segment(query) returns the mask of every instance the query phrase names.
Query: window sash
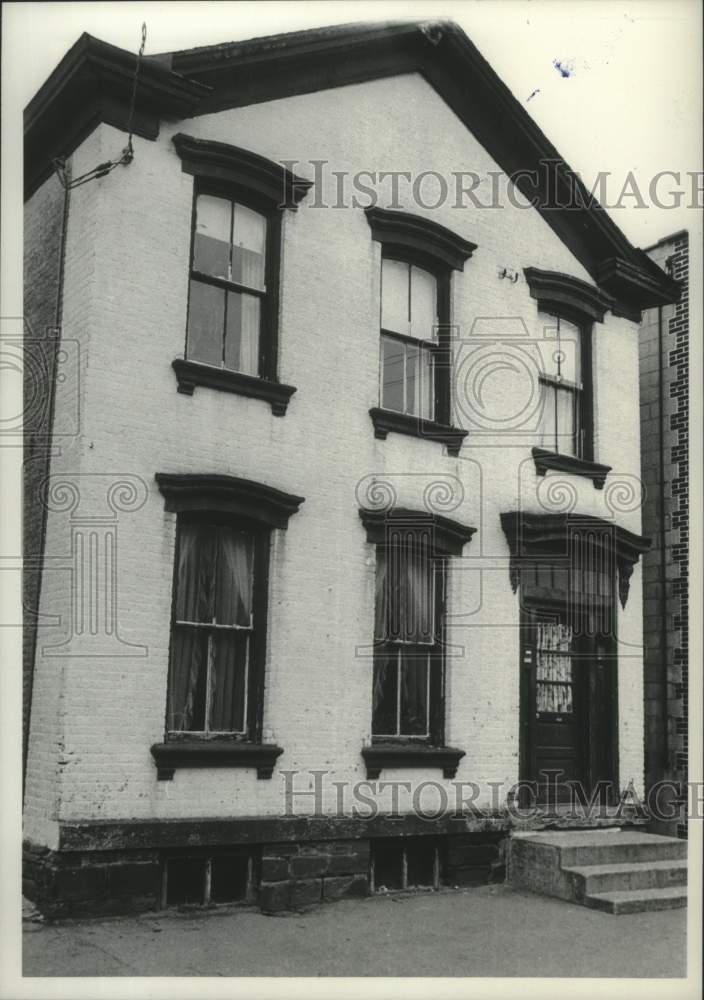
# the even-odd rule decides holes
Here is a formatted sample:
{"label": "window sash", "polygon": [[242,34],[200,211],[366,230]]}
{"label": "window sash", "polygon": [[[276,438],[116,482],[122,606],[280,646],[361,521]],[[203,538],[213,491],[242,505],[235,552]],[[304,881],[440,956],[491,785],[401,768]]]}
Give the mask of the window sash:
{"label": "window sash", "polygon": [[175,592],[168,693],[167,731],[170,736],[247,735],[252,644],[254,637],[254,568],[258,540],[254,534],[231,525],[198,520],[188,520],[179,524],[178,545],[175,573]]}
{"label": "window sash", "polygon": [[442,681],[442,635],[444,627],[444,609],[445,569],[444,560],[432,556],[432,532],[397,528],[391,532],[387,544],[377,546],[375,626],[375,651],[372,702],[372,735],[376,738],[440,739],[438,713]]}
{"label": "window sash", "polygon": [[[195,195],[185,358],[222,370],[235,371],[258,377],[263,367],[262,349],[262,335],[264,315],[267,307],[267,281],[269,276],[271,252],[271,221],[265,213],[251,209],[245,204],[235,199],[200,191]],[[203,271],[203,254],[198,255],[198,241],[207,239],[198,229],[199,201],[203,197],[229,206],[229,228],[227,247],[226,275]],[[236,223],[238,212],[245,218],[249,216],[260,220],[261,236],[261,260],[257,267],[247,265],[247,253],[257,256],[255,252],[237,243]],[[238,317],[238,322],[232,323],[232,316]],[[213,289],[212,293],[205,294],[205,289]],[[257,282],[257,271],[262,279]],[[235,274],[236,254],[238,266]],[[214,243],[226,241],[213,239]],[[247,229],[246,221],[242,228]]]}
{"label": "window sash", "polygon": [[[434,420],[436,403],[435,385],[436,357],[437,345],[399,336],[382,329],[380,341],[380,407],[427,420]],[[393,367],[397,367],[401,370],[394,374]],[[391,362],[389,351],[393,352]]]}
{"label": "window sash", "polygon": [[[583,391],[582,386],[541,375],[540,382],[543,401],[541,439],[541,446],[555,453],[582,457],[584,444],[584,430],[581,424],[581,414]],[[571,420],[571,429],[565,427],[564,411],[560,412],[559,402],[569,405]]]}

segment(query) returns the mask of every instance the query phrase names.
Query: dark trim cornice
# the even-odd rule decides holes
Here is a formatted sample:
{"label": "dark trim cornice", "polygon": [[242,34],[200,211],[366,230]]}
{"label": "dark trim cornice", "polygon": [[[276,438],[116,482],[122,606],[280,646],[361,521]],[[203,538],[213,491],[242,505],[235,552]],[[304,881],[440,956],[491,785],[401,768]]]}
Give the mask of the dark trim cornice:
{"label": "dark trim cornice", "polygon": [[250,151],[230,144],[191,137],[183,133],[178,133],[171,138],[182,163],[182,169],[185,173],[242,187],[254,192],[277,207],[296,210],[298,204],[312,186],[313,182],[297,176],[282,165]]}
{"label": "dark trim cornice", "polygon": [[641,322],[641,310],[678,301],[681,293],[681,283],[665,274],[643,253],[644,260],[639,264],[619,257],[613,257],[600,262],[596,272],[596,280],[617,298],[617,305],[614,309],[615,315],[622,316],[636,322]]}
{"label": "dark trim cornice", "polygon": [[614,299],[599,289],[582,280],[563,273],[543,270],[534,267],[524,268],[524,274],[532,297],[537,300],[539,308],[552,311],[565,305],[572,313],[576,313],[584,322],[603,321],[605,312],[614,307]]}
{"label": "dark trim cornice", "polygon": [[431,259],[438,266],[459,270],[463,270],[465,262],[477,248],[476,244],[465,240],[452,231],[424,217],[405,212],[374,207],[365,209],[365,214],[372,231],[373,239],[385,245],[397,248],[408,249]]}
{"label": "dark trim cornice", "polygon": [[155,479],[164,498],[166,510],[179,513],[190,512],[219,512],[245,517],[272,528],[286,528],[291,515],[297,512],[304,499],[263,484],[244,479],[218,474],[173,474],[157,473]]}
{"label": "dark trim cornice", "polygon": [[296,391],[296,387],[241,373],[198,363],[187,359],[177,358],[171,363],[177,378],[178,392],[187,395],[193,395],[196,385],[228,392],[247,397],[261,399],[270,404],[272,412],[276,417],[285,415],[290,398]]}
{"label": "dark trim cornice", "polygon": [[[83,33],[24,109],[24,143],[25,197],[29,197],[53,171],[52,158],[69,155],[98,124],[105,123],[127,132],[137,55]],[[132,128],[136,135],[152,140],[158,137],[161,117],[182,118],[190,116],[210,89],[207,85],[185,78],[159,62],[143,60],[140,70]],[[115,157],[121,150],[116,147]]]}
{"label": "dark trim cornice", "polygon": [[442,768],[444,778],[451,779],[455,777],[459,762],[465,755],[465,750],[449,747],[440,747],[421,744],[376,743],[362,748],[361,753],[366,765],[366,776],[368,780],[377,780],[384,768]]}
{"label": "dark trim cornice", "polygon": [[511,552],[510,572],[511,586],[515,593],[519,582],[521,563],[547,557],[553,560],[569,560],[572,556],[572,543],[578,539],[606,552],[614,557],[618,572],[619,596],[623,608],[627,601],[632,571],[640,556],[650,549],[651,539],[633,533],[613,522],[589,515],[569,514],[540,514],[512,511],[500,514],[501,524]]}
{"label": "dark trim cornice", "polygon": [[546,471],[551,470],[562,472],[591,479],[595,488],[601,490],[604,485],[607,475],[611,471],[611,467],[571,456],[556,453],[537,447],[532,447],[532,454],[537,475],[545,475]]}
{"label": "dark trim cornice", "polygon": [[157,767],[157,780],[172,780],[176,768],[202,768],[225,767],[256,768],[258,779],[271,779],[276,759],[283,753],[283,748],[275,745],[254,744],[234,741],[216,740],[179,739],[175,741],[151,745],[151,753]]}
{"label": "dark trim cornice", "polygon": [[375,407],[368,410],[373,423],[376,439],[385,440],[390,432],[400,433],[405,435],[438,442],[447,446],[449,456],[457,456],[468,431],[463,429],[414,416],[380,408]]}
{"label": "dark trim cornice", "polygon": [[437,555],[461,555],[464,547],[471,539],[476,529],[444,516],[425,511],[412,510],[405,508],[393,508],[386,510],[374,510],[360,507],[359,514],[367,534],[367,542],[378,545],[387,543],[389,529],[407,528],[412,529],[432,529],[432,552]]}

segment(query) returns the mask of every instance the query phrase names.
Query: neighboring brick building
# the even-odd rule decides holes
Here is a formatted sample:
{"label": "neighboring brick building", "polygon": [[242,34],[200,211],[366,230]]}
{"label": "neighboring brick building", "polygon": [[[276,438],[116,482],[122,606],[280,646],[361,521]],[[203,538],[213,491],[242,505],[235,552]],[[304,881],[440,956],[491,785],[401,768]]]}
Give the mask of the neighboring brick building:
{"label": "neighboring brick building", "polygon": [[[631,244],[588,194],[460,29],[445,23],[333,28],[155,56],[142,61],[131,120],[135,57],[84,34],[30,103],[26,112],[27,319],[33,329],[59,325],[53,430],[38,463],[27,463],[27,556],[42,559],[41,587],[29,588],[27,691],[31,692],[25,789],[26,893],[52,912],[256,899],[268,910],[385,887],[468,883],[501,876],[503,841],[516,821],[512,786],[523,781],[521,824],[561,823],[548,775],[554,770],[613,807],[626,788],[643,789],[642,533],[639,482],[638,359],[640,310],[676,300],[679,286]],[[354,783],[399,780],[399,819],[376,783],[380,813],[370,818]],[[134,155],[108,171],[132,125]],[[581,209],[553,202],[570,189],[584,200]],[[436,194],[460,176],[460,196]],[[48,240],[49,217],[66,221]],[[381,182],[397,170],[398,191]]]}
{"label": "neighboring brick building", "polygon": [[[677,303],[644,311],[640,342],[641,466],[646,499],[643,508],[643,532],[652,538],[652,547],[644,558],[644,602],[646,783],[651,786],[660,781],[673,782],[673,795],[668,797],[667,810],[678,813],[666,826],[673,832],[686,837],[688,733],[688,667],[689,433],[689,298],[688,294],[689,242],[686,230],[660,240],[646,251],[652,260],[682,285],[681,297]],[[682,788],[679,797],[674,786]]]}

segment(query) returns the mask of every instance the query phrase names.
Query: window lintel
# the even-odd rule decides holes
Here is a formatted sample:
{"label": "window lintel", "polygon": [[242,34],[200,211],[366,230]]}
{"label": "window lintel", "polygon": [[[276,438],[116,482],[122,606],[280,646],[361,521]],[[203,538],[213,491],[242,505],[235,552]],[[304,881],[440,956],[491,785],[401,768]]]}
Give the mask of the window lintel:
{"label": "window lintel", "polygon": [[221,512],[244,517],[272,528],[286,528],[291,515],[297,512],[305,498],[250,480],[219,474],[177,474],[157,473],[155,477],[160,490],[165,499],[165,509],[172,512]]}
{"label": "window lintel", "polygon": [[465,261],[470,258],[477,245],[464,239],[446,227],[418,215],[401,211],[384,209],[375,206],[365,209],[366,218],[372,230],[372,239],[397,252],[407,250],[423,259],[428,260],[443,269],[463,270]]}
{"label": "window lintel", "polygon": [[178,132],[172,139],[181,161],[183,171],[197,177],[234,186],[254,193],[267,201],[272,208],[286,208],[296,212],[299,203],[313,186],[313,182],[300,177],[282,165],[253,152],[223,142],[201,139]]}
{"label": "window lintel", "polygon": [[399,508],[373,510],[366,508],[359,508],[359,515],[367,533],[367,541],[373,544],[383,544],[388,540],[387,529],[392,528],[408,528],[412,530],[431,530],[433,538],[433,554],[438,555],[461,555],[464,545],[470,541],[476,529],[441,515],[428,512]]}

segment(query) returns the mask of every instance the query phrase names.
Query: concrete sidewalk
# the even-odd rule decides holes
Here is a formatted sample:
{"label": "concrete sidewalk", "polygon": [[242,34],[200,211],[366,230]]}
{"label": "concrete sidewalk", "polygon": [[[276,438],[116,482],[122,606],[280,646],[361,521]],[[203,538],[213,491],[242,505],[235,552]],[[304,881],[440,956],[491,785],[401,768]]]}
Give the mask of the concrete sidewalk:
{"label": "concrete sidewalk", "polygon": [[379,976],[684,977],[686,964],[686,909],[613,916],[549,898],[518,892],[504,885],[417,895],[377,897],[326,905],[301,915],[267,917],[256,911],[214,911],[196,914],[168,912],[150,915],[48,925],[28,922],[24,925],[24,976]]}

